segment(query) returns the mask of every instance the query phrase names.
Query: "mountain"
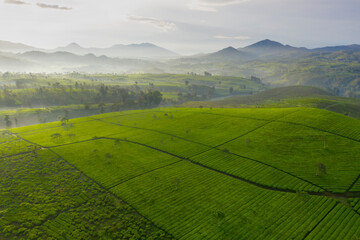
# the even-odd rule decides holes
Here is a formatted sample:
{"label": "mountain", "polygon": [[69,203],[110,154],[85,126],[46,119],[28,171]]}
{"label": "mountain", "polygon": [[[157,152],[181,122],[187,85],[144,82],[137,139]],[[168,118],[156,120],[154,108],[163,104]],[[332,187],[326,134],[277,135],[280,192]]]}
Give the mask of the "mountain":
{"label": "mountain", "polygon": [[70,43],[69,45],[52,49],[41,49],[19,43],[15,43],[7,41],[0,41],[0,52],[13,53],[21,53],[35,51],[40,51],[45,53],[68,52],[73,54],[80,55],[93,54],[97,56],[105,55],[109,57],[124,58],[151,59],[156,59],[160,58],[164,59],[175,58],[179,56],[178,54],[166,49],[150,43],[133,44],[125,45],[121,44],[117,44],[107,48],[87,48],[83,47],[76,43]]}
{"label": "mountain", "polygon": [[119,45],[115,45],[106,50],[105,55],[112,57],[116,57],[123,56],[130,58],[171,58],[178,57],[179,55],[171,51],[153,44],[149,43],[142,43],[140,44]]}
{"label": "mountain", "polygon": [[319,48],[312,49],[312,51],[327,52],[347,51],[360,51],[360,45],[354,44],[353,45],[349,45],[335,46],[331,46]]}
{"label": "mountain", "polygon": [[31,71],[36,65],[32,63],[32,62],[25,59],[20,59],[18,58],[14,55],[9,54],[5,54],[1,53],[0,56],[0,72],[20,72]]}
{"label": "mountain", "polygon": [[11,53],[0,53],[0,72],[44,72],[48,73],[57,72],[70,72],[74,71],[92,73],[121,73],[126,74],[144,72],[159,73],[163,73],[166,66],[166,64],[157,62],[152,60],[138,59],[130,59],[111,58],[103,55],[101,56],[95,56],[94,54],[78,55],[67,52],[56,52],[52,53],[39,51],[32,51],[28,52],[15,54]]}
{"label": "mountain", "polygon": [[128,58],[140,58],[144,59],[149,58],[173,58],[178,56],[178,54],[164,48],[155,45],[150,43],[132,44],[126,45],[120,44],[114,45],[108,48],[85,48],[76,43],[72,43],[64,47],[59,47],[53,50],[48,51],[53,52],[64,51],[79,55],[83,55],[91,53],[98,56],[105,55],[109,57]]}
{"label": "mountain", "polygon": [[19,43],[15,43],[7,41],[4,41],[0,40],[0,52],[5,52],[18,53],[22,53],[24,52],[37,50],[37,48],[23,44]]}
{"label": "mountain", "polygon": [[238,50],[254,54],[258,56],[282,56],[286,54],[295,53],[300,53],[307,52],[307,48],[299,48],[293,47],[289,45],[284,45],[278,42],[267,39],[260,41],[251,45],[247,46],[243,48],[239,48]]}
{"label": "mountain", "polygon": [[230,46],[230,47],[225,48],[217,52],[206,55],[201,57],[201,58],[205,58],[211,60],[219,60],[224,61],[229,60],[233,61],[240,60],[247,60],[251,58],[252,56],[252,55],[246,52],[240,51]]}

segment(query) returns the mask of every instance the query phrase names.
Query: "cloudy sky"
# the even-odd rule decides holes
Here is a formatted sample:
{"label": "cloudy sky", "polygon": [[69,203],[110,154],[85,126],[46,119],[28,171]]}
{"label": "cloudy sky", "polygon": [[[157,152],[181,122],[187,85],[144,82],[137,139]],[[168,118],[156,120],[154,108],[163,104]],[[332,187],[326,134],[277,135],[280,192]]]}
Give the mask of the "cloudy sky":
{"label": "cloudy sky", "polygon": [[20,42],[34,46],[50,48],[76,42],[83,46],[105,47],[120,43],[124,44],[150,42],[182,54],[191,54],[214,51],[227,46],[241,47],[266,38],[297,46],[314,47],[344,44],[360,43],[360,0],[354,0],[30,0],[1,0],[0,7],[0,39],[9,41]]}

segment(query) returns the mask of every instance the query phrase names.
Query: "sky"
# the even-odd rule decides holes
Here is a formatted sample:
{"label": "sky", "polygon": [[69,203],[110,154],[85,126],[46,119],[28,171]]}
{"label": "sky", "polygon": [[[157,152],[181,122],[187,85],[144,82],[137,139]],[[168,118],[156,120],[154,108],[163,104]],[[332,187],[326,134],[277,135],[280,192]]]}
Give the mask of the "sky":
{"label": "sky", "polygon": [[294,46],[311,48],[335,45],[360,44],[360,0],[355,0],[29,0],[0,0],[0,40],[18,42],[38,47],[53,48],[75,42],[85,47],[107,47],[116,44],[125,44],[150,42],[184,55],[211,52],[230,46],[238,48],[251,44],[264,39],[269,39]]}

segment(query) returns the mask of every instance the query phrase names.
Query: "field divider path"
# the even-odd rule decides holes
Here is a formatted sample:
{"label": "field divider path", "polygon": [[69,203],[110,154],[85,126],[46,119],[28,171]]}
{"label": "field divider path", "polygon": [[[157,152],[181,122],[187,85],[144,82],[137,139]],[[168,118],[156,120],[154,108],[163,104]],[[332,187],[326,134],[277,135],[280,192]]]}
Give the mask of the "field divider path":
{"label": "field divider path", "polygon": [[213,147],[216,148],[217,148],[228,143],[240,138],[245,136],[253,132],[254,132],[259,129],[265,127],[265,126],[274,122],[274,120],[272,120],[260,126],[249,131],[234,138],[226,141],[222,143],[215,146]]}
{"label": "field divider path", "polygon": [[103,119],[92,118],[92,119],[103,122],[109,124],[120,126],[128,128],[136,129],[140,130],[144,130],[158,133],[166,135],[173,137],[189,142],[196,144],[198,144],[209,148],[213,148],[212,146],[202,143],[190,140],[176,135],[161,131],[147,128],[143,128],[134,126],[125,125],[117,123],[110,122],[102,120]]}
{"label": "field divider path", "polygon": [[[212,168],[187,158],[184,158],[180,156],[174,154],[154,147],[141,143],[129,140],[123,140],[115,138],[101,137],[97,138],[99,139],[103,139],[114,140],[132,143],[138,145],[142,146],[170,155],[179,159],[181,160],[176,162],[177,163],[183,160],[201,167],[221,174],[241,181],[245,182],[264,189],[269,190],[282,192],[291,193],[296,193],[296,191],[294,190],[277,188],[260,184],[246,179],[241,177],[236,176],[216,169]],[[322,193],[316,192],[308,192],[308,194],[313,195],[317,195],[322,196]],[[139,176],[143,175],[146,173],[138,175]],[[136,178],[138,176],[136,176],[132,178]]]}
{"label": "field divider path", "polygon": [[[124,125],[117,123],[108,122],[101,119],[90,117],[91,118],[95,120],[101,121],[106,123],[115,125],[125,127],[142,130],[152,131],[157,133],[164,134],[181,139],[185,141],[193,143],[202,145],[208,147],[209,149],[191,156],[186,160],[188,160],[211,150],[216,150],[221,151],[218,147],[235,140],[246,135],[251,133],[267,125],[276,121],[276,119],[270,120],[260,119],[256,119],[257,120],[267,121],[267,122],[258,127],[255,128],[230,140],[228,140],[214,147],[209,145],[194,141],[171,134],[164,132],[156,130],[146,128],[142,128],[133,126]],[[274,169],[281,172],[289,175],[317,187],[325,191],[327,191],[327,190],[320,186],[309,181],[292,174],[269,164],[262,162],[259,160],[254,159],[244,156],[230,152],[229,153],[235,156],[244,158],[258,163]],[[299,111],[300,110],[296,110],[289,113],[285,115],[285,114],[277,118],[278,119],[289,115]],[[220,116],[222,115],[220,114],[216,114]],[[255,119],[255,118],[249,118],[251,119]],[[197,162],[192,161],[195,163]]]}
{"label": "field divider path", "polygon": [[25,151],[27,152],[22,152],[14,154],[8,155],[7,155],[0,157],[0,159],[8,158],[24,155],[29,154],[33,152],[34,151]]}
{"label": "field divider path", "polygon": [[174,162],[160,167],[156,168],[140,174],[132,177],[123,181],[115,183],[109,186],[108,185],[106,189],[110,190],[110,189],[120,185],[124,183],[134,179],[141,176],[145,175],[149,173],[160,169],[165,168],[178,163],[184,160],[182,159],[179,160]]}
{"label": "field divider path", "polygon": [[[34,144],[48,150],[52,152],[61,158],[68,162],[67,160],[53,150],[51,149],[54,148],[84,142],[99,140],[110,140],[126,142],[146,147],[165,154],[170,155],[181,160],[176,162],[168,164],[168,166],[173,165],[181,161],[186,161],[193,164],[221,174],[230,177],[247,183],[264,189],[269,190],[288,193],[297,193],[297,191],[295,190],[278,188],[265,185],[254,182],[241,177],[230,174],[210,167],[194,161],[188,158],[185,158],[169,152],[141,143],[133,141],[116,138],[104,137],[99,137],[77,142],[70,143],[56,146],[55,147],[47,148],[35,143]],[[323,196],[330,197],[328,196],[351,198],[356,197],[360,197],[360,192],[342,193],[331,193],[326,191],[322,192],[318,192],[306,191],[307,194],[317,196]],[[157,171],[156,170],[167,167],[167,166],[163,166],[156,169],[147,172]],[[133,179],[147,173],[143,173],[133,177]],[[33,143],[25,139],[18,137],[29,143]],[[126,180],[118,184],[119,185],[130,180]],[[101,185],[103,189],[108,190],[108,189]],[[73,166],[78,170],[83,172],[80,170],[70,163]]]}
{"label": "field divider path", "polygon": [[355,180],[349,187],[346,191],[349,192],[354,185],[360,180],[360,173],[359,175]]}
{"label": "field divider path", "polygon": [[19,139],[8,141],[0,142],[0,145],[5,144],[14,143],[12,142],[21,141]]}
{"label": "field divider path", "polygon": [[318,227],[323,220],[333,211],[338,204],[338,203],[337,201],[334,205],[322,218],[311,230],[306,233],[302,240],[305,240],[311,233],[312,232],[317,228],[315,227]]}
{"label": "field divider path", "polygon": [[[103,186],[97,181],[91,177],[86,174],[74,165],[69,162],[69,161],[65,159],[59,154],[53,150],[49,148],[43,146],[39,144],[35,143],[23,138],[17,134],[16,133],[12,133],[12,134],[20,139],[29,143],[33,145],[41,147],[41,149],[45,149],[51,152],[60,158],[60,159],[65,161],[66,162],[76,170],[80,172],[85,176],[95,183],[102,189],[115,198],[121,201],[131,207],[134,211],[145,219],[153,224],[159,229],[165,232],[169,235],[174,239],[177,239],[164,229],[159,226],[155,225],[150,219],[139,212],[135,207],[124,200],[120,198],[110,191]],[[93,139],[91,140],[95,140],[97,139]]]}
{"label": "field divider path", "polygon": [[[282,192],[292,193],[296,193],[296,191],[287,189],[276,188],[256,183],[234,175],[223,172],[193,161],[189,159],[181,157],[172,153],[144,144],[128,140],[125,140],[116,138],[102,137],[97,137],[99,138],[94,138],[86,140],[79,142],[86,142],[98,140],[103,139],[120,141],[127,142],[143,146],[172,156],[177,158],[191,163],[207,169],[213,171],[217,172],[224,175],[231,177],[235,179],[243,181],[253,185],[264,189]],[[36,143],[34,143],[28,140],[21,137],[14,133],[14,135],[27,142],[48,150],[50,151],[62,159],[66,161],[72,166],[81,172],[83,172],[65,159],[60,155],[53,150],[51,149],[55,147],[50,148],[44,147]],[[323,193],[315,192],[306,192],[311,195],[315,195],[324,196]],[[56,147],[66,146],[67,145],[75,144],[78,142],[73,142],[75,143],[70,143],[57,146]],[[108,190],[93,179],[88,176],[91,179],[102,187],[103,189]],[[181,161],[176,161],[179,162]],[[137,176],[133,177],[134,178]],[[359,195],[360,197],[360,192]]]}
{"label": "field divider path", "polygon": [[350,140],[360,143],[360,140],[359,140],[346,136],[330,131],[329,131],[315,127],[305,124],[288,121],[280,120],[279,119],[289,115],[298,111],[300,111],[301,110],[297,110],[286,115],[282,116],[277,119],[270,120],[266,119],[257,118],[238,116],[222,114],[211,113],[207,112],[203,112],[202,114],[206,114],[224,116],[236,118],[240,118],[257,120],[270,121],[274,122],[285,123],[300,126],[307,127],[316,130],[326,133],[327,133]]}

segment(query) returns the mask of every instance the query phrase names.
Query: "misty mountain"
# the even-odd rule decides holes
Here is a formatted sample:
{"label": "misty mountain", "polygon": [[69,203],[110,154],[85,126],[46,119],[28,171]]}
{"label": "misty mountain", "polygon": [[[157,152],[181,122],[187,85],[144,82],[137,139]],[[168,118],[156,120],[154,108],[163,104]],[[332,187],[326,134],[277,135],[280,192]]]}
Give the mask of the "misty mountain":
{"label": "misty mountain", "polygon": [[54,49],[41,49],[19,43],[14,43],[7,41],[0,41],[0,52],[17,53],[21,53],[33,51],[40,51],[45,53],[68,52],[73,54],[80,55],[93,54],[97,56],[105,55],[109,57],[126,58],[156,59],[160,58],[163,59],[174,58],[179,56],[178,54],[166,49],[150,43],[133,44],[125,45],[119,44],[112,46],[108,48],[87,48],[83,47],[76,43],[72,43],[64,47],[58,47]]}
{"label": "misty mountain", "polygon": [[312,49],[312,51],[325,52],[330,52],[347,51],[360,51],[360,45],[354,44],[352,45],[335,46],[331,46],[325,47]]}
{"label": "misty mountain", "polygon": [[308,51],[308,49],[304,48],[299,48],[288,45],[284,45],[278,42],[267,39],[260,41],[251,45],[247,46],[243,48],[238,48],[238,50],[253,54],[257,56],[258,57],[278,57],[285,56],[291,54],[299,54],[304,53]]}
{"label": "misty mountain", "polygon": [[246,60],[250,59],[252,56],[251,54],[241,51],[238,50],[232,47],[228,47],[219,51],[201,57],[211,60],[226,61],[231,61]]}
{"label": "misty mountain", "polygon": [[0,52],[17,53],[21,53],[29,51],[33,51],[38,50],[37,48],[23,44],[19,43],[15,43],[7,41],[4,41],[0,40]]}
{"label": "misty mountain", "polygon": [[111,58],[103,55],[101,56],[96,56],[93,54],[87,54],[82,56],[67,52],[61,52],[49,53],[37,51],[14,54],[6,53],[0,53],[0,72],[12,71],[13,72],[44,72],[48,73],[55,72],[70,72],[74,71],[92,73],[97,73],[101,72],[106,73],[134,73],[145,72],[162,73],[165,71],[158,66],[165,68],[166,64],[148,60]]}
{"label": "misty mountain", "polygon": [[25,59],[20,59],[15,56],[16,55],[5,53],[0,53],[0,72],[21,72],[30,71],[36,67],[36,66],[37,65],[32,62]]}
{"label": "misty mountain", "polygon": [[112,46],[108,48],[85,48],[76,43],[72,43],[64,47],[60,47],[55,49],[49,52],[56,52],[63,51],[79,55],[83,55],[91,53],[98,56],[105,55],[109,57],[128,58],[143,58],[141,59],[150,58],[173,58],[179,56],[179,55],[171,51],[161,47],[155,45],[150,43],[133,44],[125,45],[119,44]]}

